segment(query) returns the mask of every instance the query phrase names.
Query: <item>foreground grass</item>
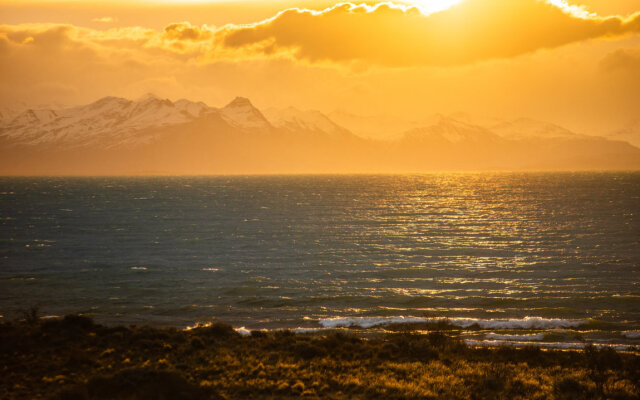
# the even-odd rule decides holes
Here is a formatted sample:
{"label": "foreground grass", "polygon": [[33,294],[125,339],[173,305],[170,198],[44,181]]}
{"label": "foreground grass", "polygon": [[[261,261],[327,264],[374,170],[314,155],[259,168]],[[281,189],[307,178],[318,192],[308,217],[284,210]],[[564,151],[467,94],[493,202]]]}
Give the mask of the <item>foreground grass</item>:
{"label": "foreground grass", "polygon": [[91,319],[80,316],[68,316],[62,319],[41,321],[34,317],[25,321],[0,324],[0,399],[286,399],[299,397],[335,399],[640,399],[640,356],[590,348],[583,351],[543,351],[536,348],[516,349],[509,348],[485,349],[470,348],[449,333],[438,331],[425,335],[402,333],[365,339],[336,332],[322,335],[295,335],[287,331],[271,333],[253,332],[251,336],[241,337],[229,325],[217,324],[188,331],[142,327],[107,327],[94,324]]}

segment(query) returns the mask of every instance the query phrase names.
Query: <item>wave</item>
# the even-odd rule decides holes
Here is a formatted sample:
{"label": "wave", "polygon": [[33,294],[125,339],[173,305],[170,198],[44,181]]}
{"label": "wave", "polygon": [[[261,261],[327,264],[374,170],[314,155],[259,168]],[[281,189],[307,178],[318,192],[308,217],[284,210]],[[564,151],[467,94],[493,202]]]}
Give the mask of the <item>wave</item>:
{"label": "wave", "polygon": [[485,335],[485,339],[497,340],[520,341],[537,341],[545,339],[545,335],[541,333],[539,334],[531,334],[515,335],[499,334],[493,333],[489,333]]}
{"label": "wave", "polygon": [[[297,334],[313,333],[323,331],[330,329],[331,328],[315,328],[300,327],[290,330]],[[252,330],[245,328],[247,327],[241,326],[243,327],[233,328],[236,332],[243,336],[250,336]],[[284,328],[279,328],[277,329],[260,329],[260,331],[267,332],[274,332],[281,331],[289,329]]]}
{"label": "wave", "polygon": [[502,346],[523,347],[532,346],[541,348],[581,350],[588,346],[592,346],[598,349],[606,348],[610,348],[617,351],[624,351],[634,348],[634,345],[618,344],[592,343],[568,342],[539,342],[533,343],[525,341],[490,340],[481,340],[465,339],[464,343],[470,346],[487,347],[498,347]]}
{"label": "wave", "polygon": [[[464,343],[469,346],[482,347],[532,347],[551,349],[581,350],[591,346],[598,349],[609,348],[618,351],[626,351],[638,348],[632,344],[608,343],[580,342],[561,342],[557,341],[551,342],[540,342],[545,339],[545,334],[541,333],[537,334],[498,334],[493,332],[485,335],[485,340],[471,339],[464,339]],[[297,334],[304,334],[328,331],[345,326],[341,325],[333,325],[325,327],[299,327],[290,330]],[[243,336],[250,336],[252,331],[243,326],[234,328],[237,333]],[[196,328],[210,326],[212,323],[199,323],[184,329],[187,331]],[[397,317],[395,319],[406,321],[409,320],[428,320],[424,318]],[[274,329],[259,329],[265,332],[275,332],[289,329],[283,328],[278,328]],[[624,333],[639,334],[640,332],[629,331]],[[523,321],[524,319],[511,321]]]}
{"label": "wave", "polygon": [[236,332],[243,336],[249,336],[251,335],[251,331],[247,329],[243,326],[244,327],[234,328],[234,329]]}
{"label": "wave", "polygon": [[640,339],[640,331],[623,331],[625,332],[621,332],[622,336],[623,336],[629,339]]}
{"label": "wave", "polygon": [[295,331],[293,332],[302,334],[307,333],[312,333],[324,331],[332,329],[333,328],[316,328],[302,327],[298,327],[292,330]]}
{"label": "wave", "polygon": [[486,319],[464,318],[436,318],[414,317],[396,316],[398,317],[342,317],[323,319],[318,321],[321,326],[334,328],[339,327],[355,327],[368,328],[392,324],[431,323],[446,322],[454,326],[462,328],[469,328],[476,325],[482,329],[559,329],[576,328],[588,324],[589,320],[549,319],[538,317],[527,317],[520,319]]}

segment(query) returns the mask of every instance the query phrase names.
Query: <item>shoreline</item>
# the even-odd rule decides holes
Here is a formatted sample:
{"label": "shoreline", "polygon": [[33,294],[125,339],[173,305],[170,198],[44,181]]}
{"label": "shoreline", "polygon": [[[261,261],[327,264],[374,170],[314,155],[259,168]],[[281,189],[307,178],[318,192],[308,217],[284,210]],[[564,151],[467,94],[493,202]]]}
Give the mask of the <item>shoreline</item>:
{"label": "shoreline", "polygon": [[[171,328],[187,331],[194,329],[207,327],[214,323],[222,322],[229,325],[240,335],[247,336],[256,331],[273,334],[278,332],[287,331],[297,334],[311,334],[320,335],[338,332],[361,337],[372,337],[390,334],[406,333],[420,335],[426,335],[433,331],[445,331],[451,335],[455,335],[469,346],[486,347],[501,347],[506,346],[519,348],[533,346],[545,349],[570,350],[580,350],[590,346],[597,348],[611,348],[618,351],[640,352],[640,330],[629,325],[592,319],[569,319],[534,317],[490,319],[463,317],[391,317],[387,316],[375,317],[338,317],[307,321],[301,325],[261,327],[238,325],[214,318],[207,322],[201,321],[190,324],[162,324],[145,321],[116,322],[110,321],[101,321],[99,317],[78,313],[93,318],[95,323],[107,326],[145,326],[158,329]],[[52,320],[64,318],[59,315],[38,316],[40,320]]]}
{"label": "shoreline", "polygon": [[[433,331],[442,331],[457,337],[469,346],[498,348],[506,346],[520,348],[534,346],[543,349],[570,350],[581,350],[591,346],[595,348],[610,348],[617,351],[626,351],[640,354],[640,331],[637,326],[589,318],[583,319],[572,319],[533,317],[488,319],[465,317],[414,317],[398,316],[362,317],[358,316],[325,318],[316,320],[309,319],[300,325],[267,327],[245,326],[214,318],[189,324],[163,324],[142,320],[128,321],[104,321],[98,316],[75,313],[70,315],[81,315],[92,319],[94,323],[106,326],[143,326],[156,329],[174,329],[187,331],[199,328],[204,328],[219,322],[229,325],[240,335],[248,336],[253,332],[259,331],[268,334],[289,331],[295,334],[324,335],[337,332],[362,337],[374,337],[383,335],[404,333],[418,335],[427,335]],[[38,314],[37,318],[41,321],[63,319],[61,315],[42,315]],[[9,323],[10,319],[0,318],[0,323]]]}
{"label": "shoreline", "polygon": [[536,342],[521,348],[472,346],[461,339],[458,331],[434,328],[423,332],[399,331],[364,336],[340,330],[296,334],[288,330],[238,332],[229,325],[218,322],[190,329],[162,328],[143,326],[106,326],[97,324],[90,318],[79,315],[69,315],[62,318],[48,319],[31,318],[0,322],[0,397],[7,399],[115,399],[125,397],[135,399],[202,399],[285,398],[361,399],[370,398],[399,399],[555,398],[559,399],[596,398],[636,399],[640,397],[640,354],[590,346],[577,350],[541,349]]}

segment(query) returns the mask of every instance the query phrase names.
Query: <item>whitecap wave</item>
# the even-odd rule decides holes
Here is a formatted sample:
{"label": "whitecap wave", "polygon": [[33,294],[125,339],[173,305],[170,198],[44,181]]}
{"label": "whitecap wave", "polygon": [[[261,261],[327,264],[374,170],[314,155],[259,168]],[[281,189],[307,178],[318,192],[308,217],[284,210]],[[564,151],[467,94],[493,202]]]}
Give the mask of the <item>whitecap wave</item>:
{"label": "whitecap wave", "polygon": [[463,318],[436,318],[414,317],[396,316],[398,317],[343,317],[323,319],[319,320],[320,326],[333,328],[340,327],[355,327],[368,328],[397,323],[430,323],[447,322],[452,325],[462,328],[468,328],[476,325],[483,329],[542,329],[575,328],[587,324],[588,320],[549,319],[538,317],[527,317],[520,319],[485,319]]}
{"label": "whitecap wave", "polygon": [[622,336],[623,336],[629,339],[640,339],[640,331],[623,331],[625,332],[621,332]]}
{"label": "whitecap wave", "polygon": [[524,334],[520,335],[512,334],[514,335],[491,333],[485,335],[485,339],[497,340],[520,341],[538,341],[543,340],[545,336],[543,333],[535,334]]}
{"label": "whitecap wave", "polygon": [[187,326],[183,329],[186,331],[194,330],[195,329],[204,328],[212,326],[212,323],[210,322],[205,322],[207,323],[201,322],[197,322],[193,325]]}
{"label": "whitecap wave", "polygon": [[247,329],[243,326],[244,327],[234,328],[234,329],[236,332],[243,336],[247,336],[251,335],[251,331]]}
{"label": "whitecap wave", "polygon": [[489,347],[497,347],[504,346],[519,347],[532,346],[542,348],[580,350],[590,345],[598,349],[605,348],[610,348],[618,351],[622,351],[631,349],[634,346],[622,344],[585,343],[575,342],[539,342],[533,343],[525,341],[488,340],[481,340],[465,339],[464,341],[468,346]]}
{"label": "whitecap wave", "polygon": [[315,328],[303,327],[299,327],[292,330],[295,331],[293,332],[302,334],[307,333],[312,333],[321,331],[325,331],[332,328]]}
{"label": "whitecap wave", "polygon": [[386,325],[394,323],[411,323],[430,322],[431,320],[426,318],[412,317],[401,317],[351,317],[322,319],[318,321],[320,325],[326,328],[353,327],[370,328],[376,326]]}

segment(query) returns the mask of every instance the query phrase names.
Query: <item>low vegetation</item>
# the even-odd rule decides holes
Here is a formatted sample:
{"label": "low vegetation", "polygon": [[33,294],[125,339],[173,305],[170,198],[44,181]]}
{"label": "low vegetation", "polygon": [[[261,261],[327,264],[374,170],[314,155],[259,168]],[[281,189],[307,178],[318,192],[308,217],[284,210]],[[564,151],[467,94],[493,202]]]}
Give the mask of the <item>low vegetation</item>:
{"label": "low vegetation", "polygon": [[450,330],[437,330],[424,335],[402,332],[365,338],[346,334],[339,331],[302,335],[287,331],[265,332],[257,331],[248,336],[241,336],[228,325],[217,323],[187,331],[170,328],[130,327],[108,327],[96,324],[89,318],[73,314],[59,319],[40,320],[31,313],[22,320],[0,324],[0,398],[5,399],[250,399],[287,399],[303,397],[312,399],[640,399],[640,355],[587,347],[585,351],[544,351],[537,348],[473,348],[466,345]]}

